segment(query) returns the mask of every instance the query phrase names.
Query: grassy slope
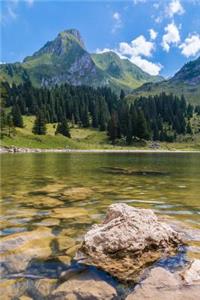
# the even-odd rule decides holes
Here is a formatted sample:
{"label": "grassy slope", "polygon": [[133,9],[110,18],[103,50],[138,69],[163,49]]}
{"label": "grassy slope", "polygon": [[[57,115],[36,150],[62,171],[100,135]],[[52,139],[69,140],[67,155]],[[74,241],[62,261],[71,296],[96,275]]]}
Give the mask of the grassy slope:
{"label": "grassy slope", "polygon": [[[16,134],[13,138],[4,137],[1,142],[2,146],[11,146],[35,148],[51,149],[55,148],[84,149],[145,149],[149,149],[150,142],[146,147],[137,144],[134,146],[114,146],[109,143],[107,136],[105,132],[100,132],[96,130],[92,129],[88,129],[72,128],[71,133],[72,138],[70,139],[60,135],[55,136],[54,133],[55,131],[54,124],[47,124],[47,135],[43,136],[33,135],[31,132],[34,120],[34,117],[30,116],[31,117],[24,117],[24,121],[25,127],[16,129]],[[198,134],[194,139],[188,138],[188,140],[182,141],[175,143],[160,143],[160,149],[167,150],[200,150],[200,137]],[[196,124],[200,127],[200,120],[195,119],[194,122]]]}
{"label": "grassy slope", "polygon": [[104,52],[106,53],[96,54],[92,54],[91,56],[97,67],[107,74],[111,85],[117,86],[126,89],[131,89],[139,87],[144,83],[147,82],[153,82],[161,80],[161,77],[157,76],[152,76],[146,73],[140,69],[140,68],[133,64],[128,60],[122,59],[116,54],[112,52]]}
{"label": "grassy slope", "polygon": [[138,88],[140,89],[134,91],[133,94],[128,95],[128,97],[130,101],[135,99],[139,97],[139,96],[143,96],[147,97],[150,95],[157,95],[161,93],[162,92],[164,92],[168,94],[172,93],[175,95],[179,96],[184,95],[187,101],[192,104],[196,105],[200,105],[200,85],[195,86],[191,86],[181,83],[172,84],[167,81],[163,81],[163,82],[153,84],[146,86],[147,85]]}

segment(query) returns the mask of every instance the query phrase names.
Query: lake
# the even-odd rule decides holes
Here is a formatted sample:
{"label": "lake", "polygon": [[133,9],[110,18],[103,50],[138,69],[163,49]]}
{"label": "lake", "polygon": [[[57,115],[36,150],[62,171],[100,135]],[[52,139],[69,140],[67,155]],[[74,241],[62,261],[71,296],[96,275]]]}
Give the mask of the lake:
{"label": "lake", "polygon": [[[9,260],[9,266],[6,270],[6,278],[25,270],[30,274],[55,277],[62,271],[63,265],[69,265],[84,234],[91,225],[102,220],[109,204],[120,202],[124,202],[132,206],[152,209],[159,215],[183,222],[184,226],[199,233],[200,227],[200,154],[196,153],[111,153],[42,153],[20,154],[5,154],[1,156],[2,177],[1,222],[1,235],[3,240],[13,248],[5,253],[5,260]],[[200,258],[200,239],[191,239],[188,249],[188,256]],[[16,238],[20,235],[25,237],[25,242],[16,243]],[[17,254],[18,264],[13,267],[13,258]],[[19,265],[20,258],[23,257],[23,266]]]}

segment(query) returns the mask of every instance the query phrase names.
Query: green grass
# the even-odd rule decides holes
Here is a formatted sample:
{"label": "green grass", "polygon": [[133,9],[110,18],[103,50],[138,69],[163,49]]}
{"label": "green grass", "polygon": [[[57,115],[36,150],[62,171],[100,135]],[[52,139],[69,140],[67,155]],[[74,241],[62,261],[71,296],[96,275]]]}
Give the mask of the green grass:
{"label": "green grass", "polygon": [[108,140],[105,132],[101,132],[93,129],[87,129],[71,128],[71,134],[72,138],[67,138],[61,135],[55,135],[55,130],[56,124],[47,124],[47,135],[35,135],[32,133],[32,129],[35,117],[31,116],[23,116],[24,124],[24,128],[16,128],[16,133],[14,136],[10,137],[5,136],[1,141],[1,146],[12,146],[34,148],[59,148],[82,149],[91,149],[109,147]]}
{"label": "green grass", "polygon": [[[131,146],[124,146],[123,143],[113,146],[109,141],[106,132],[101,132],[97,130],[93,129],[83,128],[71,128],[71,138],[67,138],[61,135],[55,135],[55,130],[56,124],[47,124],[47,135],[35,135],[32,133],[32,129],[35,117],[31,116],[24,116],[24,128],[17,128],[15,136],[11,137],[4,137],[1,141],[1,146],[13,146],[25,148],[57,149],[61,149],[65,148],[72,149],[117,149],[115,150],[129,149],[138,150],[136,149],[144,150],[151,149],[151,141],[146,146],[137,143]],[[192,139],[190,136],[180,137],[176,143],[160,143],[160,150],[200,150],[200,134],[196,134]],[[196,118],[192,121],[199,124],[200,120]]]}

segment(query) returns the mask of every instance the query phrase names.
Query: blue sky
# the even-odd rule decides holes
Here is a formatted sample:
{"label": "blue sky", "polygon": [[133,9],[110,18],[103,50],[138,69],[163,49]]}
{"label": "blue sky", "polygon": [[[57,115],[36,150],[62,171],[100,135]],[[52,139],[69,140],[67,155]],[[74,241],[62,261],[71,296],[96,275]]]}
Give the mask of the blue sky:
{"label": "blue sky", "polygon": [[127,58],[149,73],[155,75],[160,74],[166,77],[173,75],[185,62],[195,59],[200,53],[200,0],[156,0],[104,1],[71,1],[23,0],[1,1],[1,58],[1,62],[11,62],[22,61],[24,57],[30,55],[36,51],[48,41],[54,39],[59,32],[71,28],[75,28],[80,31],[89,52],[101,52],[110,50],[114,51],[123,58]]}

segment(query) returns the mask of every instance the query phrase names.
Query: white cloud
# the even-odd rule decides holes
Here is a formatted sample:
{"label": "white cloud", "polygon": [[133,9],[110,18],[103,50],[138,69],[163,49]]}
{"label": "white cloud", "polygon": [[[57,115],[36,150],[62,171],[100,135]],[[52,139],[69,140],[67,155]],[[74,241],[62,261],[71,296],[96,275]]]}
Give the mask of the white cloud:
{"label": "white cloud", "polygon": [[158,75],[161,69],[162,69],[162,65],[158,63],[154,63],[145,59],[141,58],[143,57],[138,56],[137,57],[133,57],[130,59],[131,61],[132,62],[139,67],[144,71],[151,75]]}
{"label": "white cloud", "polygon": [[101,50],[99,49],[96,50],[97,53],[102,53],[112,51],[116,53],[121,59],[128,59],[143,70],[151,75],[158,75],[161,69],[162,69],[162,65],[158,63],[154,63],[146,59],[147,57],[151,57],[153,52],[155,48],[154,43],[150,41],[147,41],[145,37],[141,35],[130,42],[132,43],[122,42],[120,43],[118,49],[113,49],[105,48]]}
{"label": "white cloud", "polygon": [[166,32],[163,36],[162,41],[162,45],[163,49],[167,52],[169,52],[171,43],[172,44],[176,44],[177,45],[180,41],[180,37],[179,30],[175,24],[173,23],[169,24],[165,27],[165,32]]}
{"label": "white cloud", "polygon": [[152,55],[152,51],[154,50],[154,43],[146,40],[144,36],[142,35],[140,35],[140,36],[133,40],[132,40],[130,44],[129,44],[125,42],[120,43],[119,48],[120,53],[124,55],[135,56],[142,55],[148,57]]}
{"label": "white cloud", "polygon": [[103,49],[97,49],[96,52],[97,53],[99,54],[107,52],[114,52],[122,59],[127,59],[139,67],[144,71],[151,75],[158,75],[160,71],[163,67],[160,63],[154,63],[145,59],[140,56],[134,56],[128,57],[124,55],[122,55],[118,49],[115,49],[105,48]]}
{"label": "white cloud", "polygon": [[172,0],[167,7],[166,10],[167,15],[172,18],[175,14],[182,15],[184,13],[184,9],[180,1],[181,0]]}
{"label": "white cloud", "polygon": [[112,33],[114,33],[119,29],[122,27],[122,21],[121,16],[119,12],[114,12],[112,16],[114,23],[114,25],[112,29]]}
{"label": "white cloud", "polygon": [[155,40],[157,37],[158,33],[153,29],[149,29],[150,38],[153,40]]}
{"label": "white cloud", "polygon": [[[154,18],[155,23],[159,23],[163,22],[164,19],[168,18],[173,19],[175,15],[181,15],[185,13],[185,11],[183,5],[181,4],[181,0],[158,0],[153,4],[153,8],[157,11],[152,15],[153,20]],[[194,1],[192,0],[186,0],[189,1]]]}
{"label": "white cloud", "polygon": [[162,67],[159,63],[154,63],[146,59],[146,57],[151,57],[155,47],[154,43],[150,41],[147,41],[145,37],[141,34],[140,36],[131,41],[131,43],[122,42],[119,44],[119,48],[118,52],[122,57],[123,58],[128,58],[131,62],[135,64],[143,70],[151,75],[158,75]]}
{"label": "white cloud", "polygon": [[109,48],[107,48],[101,49],[97,48],[96,51],[97,54],[99,54],[112,51],[114,52],[116,51]]}
{"label": "white cloud", "polygon": [[182,51],[181,52],[184,56],[188,57],[197,55],[200,51],[200,35],[196,34],[197,35],[193,34],[193,35],[188,36],[185,40],[179,47]]}

